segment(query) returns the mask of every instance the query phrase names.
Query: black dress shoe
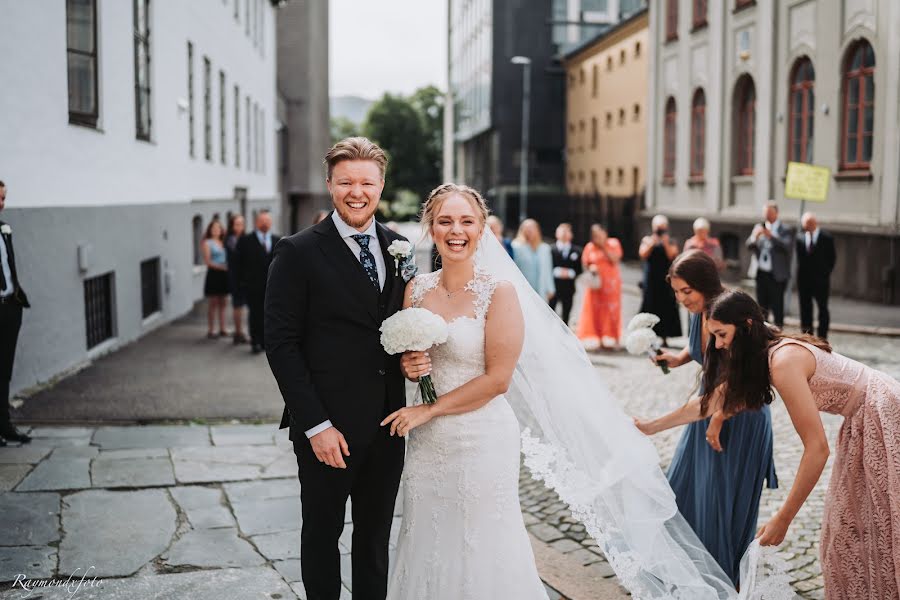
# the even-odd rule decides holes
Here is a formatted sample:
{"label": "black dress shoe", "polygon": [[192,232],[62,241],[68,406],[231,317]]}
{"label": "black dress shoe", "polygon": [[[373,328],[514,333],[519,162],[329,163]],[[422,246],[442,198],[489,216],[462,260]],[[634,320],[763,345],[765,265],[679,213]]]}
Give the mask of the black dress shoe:
{"label": "black dress shoe", "polygon": [[31,441],[31,437],[21,432],[11,425],[10,429],[4,430],[0,430],[0,436],[8,442],[12,442],[27,443]]}
{"label": "black dress shoe", "polygon": [[262,347],[255,344],[251,346],[251,353],[254,354],[258,354],[262,352]]}
{"label": "black dress shoe", "polygon": [[7,444],[5,440],[1,437],[0,438],[0,447],[4,447],[8,445]]}

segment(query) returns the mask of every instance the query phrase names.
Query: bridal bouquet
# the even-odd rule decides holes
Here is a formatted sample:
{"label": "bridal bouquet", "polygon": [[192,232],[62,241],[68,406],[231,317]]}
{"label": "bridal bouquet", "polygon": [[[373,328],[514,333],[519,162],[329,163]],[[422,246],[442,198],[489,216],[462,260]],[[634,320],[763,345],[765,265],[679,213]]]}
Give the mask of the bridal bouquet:
{"label": "bridal bouquet", "polygon": [[[650,313],[639,313],[632,318],[627,328],[628,332],[625,343],[626,348],[628,352],[635,355],[646,354],[653,360],[658,355],[662,354],[659,338],[652,329],[660,320],[658,316]],[[659,365],[665,375],[669,373],[669,366],[661,362]]]}
{"label": "bridal bouquet", "polygon": [[[448,328],[445,320],[431,311],[421,308],[409,308],[396,313],[384,321],[381,326],[381,343],[386,352],[392,355],[409,351],[424,351],[434,346],[446,342],[448,335]],[[430,375],[425,375],[419,378],[419,390],[425,403],[430,404],[436,402],[437,396]]]}

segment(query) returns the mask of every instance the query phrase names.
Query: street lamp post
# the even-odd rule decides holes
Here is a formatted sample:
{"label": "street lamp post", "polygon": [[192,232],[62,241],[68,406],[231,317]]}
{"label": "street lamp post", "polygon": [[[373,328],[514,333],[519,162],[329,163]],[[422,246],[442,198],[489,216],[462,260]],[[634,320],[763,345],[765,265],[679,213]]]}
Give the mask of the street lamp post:
{"label": "street lamp post", "polygon": [[519,223],[527,219],[528,170],[530,107],[530,81],[531,59],[523,56],[515,56],[511,58],[511,63],[523,66],[522,116],[520,160],[520,182]]}

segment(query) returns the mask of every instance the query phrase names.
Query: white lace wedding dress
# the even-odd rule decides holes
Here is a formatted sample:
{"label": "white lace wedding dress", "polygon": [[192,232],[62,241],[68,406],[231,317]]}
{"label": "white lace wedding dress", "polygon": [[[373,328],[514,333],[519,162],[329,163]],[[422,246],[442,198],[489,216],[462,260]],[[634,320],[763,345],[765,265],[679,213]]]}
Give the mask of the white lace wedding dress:
{"label": "white lace wedding dress", "polygon": [[[403,477],[403,518],[387,596],[388,600],[479,600],[505,598],[520,600],[546,600],[547,596],[538,574],[519,504],[520,428],[516,417],[504,396],[497,396],[475,412],[440,417],[410,431]],[[484,271],[476,271],[476,277],[465,287],[473,302],[473,314],[450,320],[448,341],[431,350],[432,378],[438,395],[444,394],[485,373],[484,333],[486,316],[497,281]],[[438,286],[439,272],[417,276],[413,283],[412,304],[419,307],[424,297]]]}

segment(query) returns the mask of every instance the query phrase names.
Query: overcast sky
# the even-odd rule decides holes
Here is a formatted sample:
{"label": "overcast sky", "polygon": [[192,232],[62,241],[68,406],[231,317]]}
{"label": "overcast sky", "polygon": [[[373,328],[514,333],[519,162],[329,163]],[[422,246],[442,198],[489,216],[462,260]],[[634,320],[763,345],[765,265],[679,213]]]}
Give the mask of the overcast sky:
{"label": "overcast sky", "polygon": [[386,92],[408,94],[425,85],[436,84],[442,91],[446,89],[447,0],[329,0],[330,41],[330,96],[355,95],[376,99]]}

